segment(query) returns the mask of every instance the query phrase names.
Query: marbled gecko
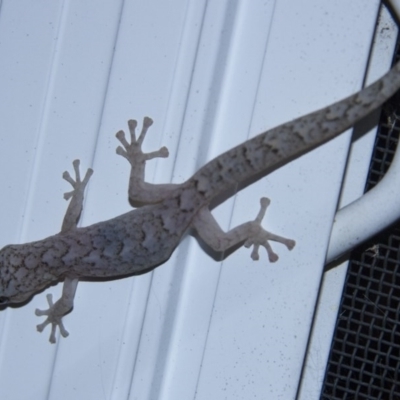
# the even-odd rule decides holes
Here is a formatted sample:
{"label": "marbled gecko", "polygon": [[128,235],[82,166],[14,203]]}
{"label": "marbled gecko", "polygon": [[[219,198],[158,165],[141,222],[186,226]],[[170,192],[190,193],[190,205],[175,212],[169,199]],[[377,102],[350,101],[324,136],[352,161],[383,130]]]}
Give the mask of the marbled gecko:
{"label": "marbled gecko", "polygon": [[81,212],[85,188],[93,171],[89,169],[82,181],[80,177],[78,160],[74,160],[75,180],[66,171],[63,176],[73,187],[73,191],[65,194],[65,199],[71,199],[60,233],[42,240],[24,244],[5,246],[0,252],[0,305],[25,302],[37,292],[58,281],[64,282],[61,298],[53,304],[51,295],[47,295],[49,310],[36,310],[36,314],[48,318],[36,328],[41,331],[49,324],[53,325],[49,341],[54,343],[57,325],[65,338],[68,334],[63,325],[62,317],[71,310],[79,278],[113,278],[146,273],[168,260],[184,234],[192,227],[201,239],[216,252],[222,252],[242,244],[247,247],[253,246],[251,257],[256,261],[259,257],[259,246],[265,247],[270,261],[275,262],[278,258],[271,247],[269,241],[281,242],[290,250],[295,246],[295,241],[270,233],[262,228],[261,222],[269,203],[268,198],[262,198],[260,211],[254,221],[247,222],[227,232],[222,230],[210,212],[210,203],[217,197],[246,183],[260,178],[280,166],[337,136],[378,107],[400,88],[400,63],[378,81],[348,98],[260,134],[213,159],[182,184],[151,184],[144,181],[146,161],[159,157],[168,157],[168,150],[164,147],[152,153],[143,153],[141,149],[147,131],[152,122],[151,118],[145,117],[140,135],[136,138],[136,121],[129,120],[130,144],[126,139],[123,130],[115,134],[122,145],[117,148],[117,153],[127,159],[131,165],[129,196],[132,202],[140,207],[118,217],[86,227],[76,227]]}

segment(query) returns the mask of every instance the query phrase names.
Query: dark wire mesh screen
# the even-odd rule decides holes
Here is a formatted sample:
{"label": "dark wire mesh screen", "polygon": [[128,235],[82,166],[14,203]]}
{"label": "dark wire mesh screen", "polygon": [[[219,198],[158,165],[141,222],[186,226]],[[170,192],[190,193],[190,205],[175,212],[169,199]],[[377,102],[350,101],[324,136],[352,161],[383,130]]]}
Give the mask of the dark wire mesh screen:
{"label": "dark wire mesh screen", "polygon": [[[400,306],[400,221],[353,252],[349,266],[329,358],[321,396],[321,400],[368,399],[396,400],[400,398],[400,328],[399,324]],[[400,125],[400,95],[396,94],[383,108],[379,131],[377,136],[366,188],[368,190],[379,182],[389,167],[399,141]],[[400,58],[398,49],[396,60]]]}

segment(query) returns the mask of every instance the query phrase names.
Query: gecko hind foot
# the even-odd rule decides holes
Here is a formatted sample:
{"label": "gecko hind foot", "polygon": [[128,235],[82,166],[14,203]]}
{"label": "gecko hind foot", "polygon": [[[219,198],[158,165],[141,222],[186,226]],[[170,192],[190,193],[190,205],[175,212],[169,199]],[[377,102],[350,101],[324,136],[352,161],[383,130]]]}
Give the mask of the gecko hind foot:
{"label": "gecko hind foot", "polygon": [[254,221],[256,230],[256,232],[247,239],[243,245],[247,248],[254,246],[250,257],[254,260],[259,260],[259,249],[262,245],[267,251],[270,262],[276,262],[279,258],[277,254],[273,251],[269,243],[269,240],[275,241],[284,244],[289,250],[293,249],[295,245],[295,241],[290,239],[279,236],[267,231],[261,227],[261,222],[265,215],[267,209],[271,201],[267,198],[261,198],[260,201],[261,207],[259,212],[257,216]]}
{"label": "gecko hind foot", "polygon": [[156,151],[149,153],[144,153],[141,148],[147,132],[148,128],[153,124],[153,120],[148,117],[144,117],[143,121],[142,130],[137,140],[136,135],[137,120],[129,120],[128,122],[129,132],[130,130],[131,143],[129,144],[125,137],[125,133],[122,129],[115,134],[117,138],[124,147],[118,146],[116,150],[116,153],[122,156],[129,161],[132,166],[141,164],[145,162],[154,158],[164,158],[168,157],[169,153],[167,148],[163,147]]}
{"label": "gecko hind foot", "polygon": [[59,327],[61,335],[66,338],[69,334],[63,325],[62,318],[64,314],[60,315],[60,314],[57,310],[56,304],[53,303],[51,293],[46,296],[50,307],[46,310],[42,310],[36,309],[34,313],[38,316],[47,316],[47,319],[42,323],[37,325],[37,331],[42,332],[46,326],[50,324],[52,325],[51,332],[49,340],[51,343],[55,343],[56,339],[55,335],[57,326]]}

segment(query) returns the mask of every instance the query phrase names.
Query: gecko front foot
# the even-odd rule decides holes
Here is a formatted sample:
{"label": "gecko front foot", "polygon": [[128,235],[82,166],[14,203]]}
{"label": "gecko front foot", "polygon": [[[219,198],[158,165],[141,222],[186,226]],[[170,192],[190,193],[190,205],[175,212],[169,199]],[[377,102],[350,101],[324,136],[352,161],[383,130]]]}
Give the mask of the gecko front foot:
{"label": "gecko front foot", "polygon": [[37,331],[42,332],[47,325],[51,324],[52,326],[51,332],[49,340],[52,344],[56,342],[55,334],[57,325],[59,327],[61,335],[66,338],[69,334],[63,325],[62,318],[65,314],[64,312],[59,313],[61,311],[58,306],[59,302],[53,304],[51,293],[46,296],[49,304],[49,309],[45,310],[36,309],[34,313],[38,316],[47,316],[47,319],[42,323],[37,325]]}
{"label": "gecko front foot", "polygon": [[63,172],[63,179],[70,183],[74,190],[64,193],[64,199],[67,200],[72,199],[69,205],[65,216],[63,222],[61,231],[66,232],[72,229],[76,228],[78,221],[80,217],[83,205],[84,196],[84,192],[88,182],[94,171],[89,167],[83,180],[81,180],[79,167],[81,162],[78,160],[73,160],[73,166],[75,173],[75,180],[71,177],[68,171]]}
{"label": "gecko front foot", "polygon": [[52,325],[51,335],[49,340],[52,344],[56,342],[55,334],[57,325],[59,327],[61,335],[66,338],[69,334],[63,325],[62,318],[73,309],[73,301],[78,283],[78,278],[65,277],[62,294],[62,295],[58,301],[53,304],[52,295],[48,293],[47,300],[50,307],[46,310],[42,310],[36,309],[35,314],[38,316],[47,316],[47,319],[41,324],[37,325],[37,331],[42,332],[45,327],[50,324]]}
{"label": "gecko front foot", "polygon": [[270,200],[267,198],[261,198],[260,200],[261,208],[254,222],[255,232],[245,241],[244,246],[247,248],[254,246],[250,257],[254,260],[259,260],[259,249],[262,245],[267,251],[270,262],[276,262],[279,258],[277,254],[273,251],[269,243],[269,240],[279,242],[285,245],[289,250],[293,249],[295,245],[295,241],[290,239],[285,238],[274,234],[265,230],[261,226],[261,222],[265,214],[266,210],[270,203]]}
{"label": "gecko front foot", "polygon": [[147,161],[157,157],[164,158],[168,157],[169,153],[167,148],[163,147],[156,151],[149,153],[144,153],[142,150],[142,145],[148,129],[153,123],[152,119],[148,117],[144,117],[143,122],[142,130],[137,140],[136,135],[137,120],[129,120],[128,123],[131,140],[131,144],[128,143],[125,137],[125,132],[121,130],[116,134],[117,139],[120,141],[123,147],[118,146],[115,152],[128,160],[132,167],[143,165]]}

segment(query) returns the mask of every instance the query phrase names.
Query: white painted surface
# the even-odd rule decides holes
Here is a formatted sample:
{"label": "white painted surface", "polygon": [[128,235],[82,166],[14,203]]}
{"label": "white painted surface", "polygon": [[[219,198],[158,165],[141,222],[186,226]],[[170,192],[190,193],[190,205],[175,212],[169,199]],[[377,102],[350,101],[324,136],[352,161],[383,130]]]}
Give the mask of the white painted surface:
{"label": "white painted surface", "polygon": [[[339,309],[348,266],[348,262],[346,261],[324,273],[319,298],[303,375],[298,400],[306,400],[319,399],[325,375],[331,345]],[[353,229],[364,235],[373,230],[393,222],[399,212],[398,206],[390,205],[392,198],[399,198],[387,193],[397,190],[400,171],[400,149],[397,149],[396,160],[391,166],[391,174],[386,174],[384,178],[374,190],[378,189],[379,194],[375,195],[374,210],[363,208],[355,212],[354,216],[348,215],[347,223],[350,231]],[[344,207],[358,199],[364,194],[365,184],[376,135],[376,127],[370,131],[363,134],[352,144],[340,201],[339,208]],[[379,21],[376,31],[366,80],[367,84],[373,82],[385,73],[391,66],[398,32],[398,28],[386,7],[382,6],[380,10]],[[336,242],[332,249],[332,241],[340,239],[338,232],[332,234],[327,258],[349,248]],[[371,218],[372,214],[379,214],[382,218],[382,212],[390,208],[392,216],[387,215],[385,220],[386,224],[382,221],[377,224],[373,222],[375,216]],[[369,119],[376,120],[380,118],[380,110],[375,115],[371,115]],[[378,207],[376,199],[380,199],[385,203],[385,207]],[[358,126],[357,134],[365,130],[362,126]],[[335,232],[338,213],[335,218],[336,222],[332,227]],[[366,220],[371,223],[367,227],[364,223]],[[363,233],[360,228],[360,224],[364,224]],[[342,220],[341,227],[346,226]],[[359,226],[354,228],[354,224]]]}
{"label": "white painted surface", "polygon": [[[155,121],[144,146],[149,151],[166,144],[170,151],[169,159],[150,162],[147,174],[149,182],[181,182],[208,160],[253,135],[351,94],[361,87],[379,2],[356,0],[345,5],[340,0],[272,1],[185,0],[155,1],[55,1],[2,0],[0,12],[0,171],[2,194],[0,245],[35,240],[58,232],[66,206],[61,194],[70,189],[60,176],[76,157],[81,159],[83,168],[90,166],[96,171],[89,185],[81,224],[86,225],[129,211],[127,199],[128,163],[115,154],[115,132],[126,127],[126,120],[150,115]],[[34,309],[46,307],[45,293],[38,294],[25,306],[0,312],[0,399],[192,399],[295,398],[349,143],[349,133],[250,186],[215,210],[214,214],[225,229],[256,217],[260,197],[267,195],[273,200],[263,224],[270,230],[298,240],[292,253],[277,244],[274,248],[281,256],[277,264],[270,265],[265,254],[254,263],[247,249],[240,249],[222,262],[216,262],[203,252],[192,237],[186,238],[168,262],[153,273],[117,281],[79,284],[73,312],[64,320],[70,335],[53,346],[48,343],[48,332],[36,333]],[[60,285],[47,290],[58,296]]]}

